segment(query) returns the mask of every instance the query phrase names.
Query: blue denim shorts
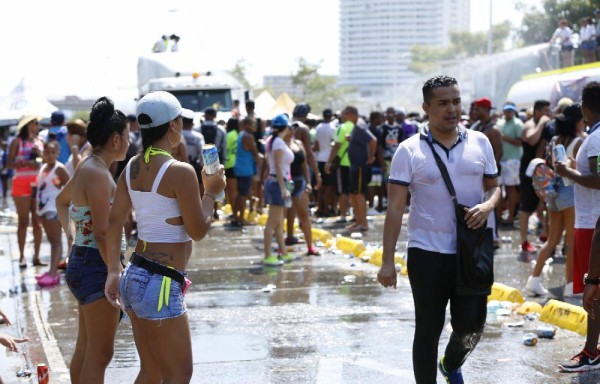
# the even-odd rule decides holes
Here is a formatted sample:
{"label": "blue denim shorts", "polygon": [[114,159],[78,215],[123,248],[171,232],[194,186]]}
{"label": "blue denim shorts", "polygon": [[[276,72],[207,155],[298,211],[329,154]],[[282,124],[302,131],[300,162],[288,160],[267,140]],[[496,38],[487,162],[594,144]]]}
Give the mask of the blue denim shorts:
{"label": "blue denim shorts", "polygon": [[574,207],[574,185],[565,186],[562,178],[558,178],[557,196],[556,196],[547,200],[547,208],[551,211],[558,212],[571,207]]}
{"label": "blue denim shorts", "polygon": [[107,267],[102,258],[98,249],[90,247],[73,245],[68,263],[65,276],[67,284],[80,305],[90,304],[104,297],[104,289],[107,276]]}
{"label": "blue denim shorts", "polygon": [[152,320],[160,320],[178,317],[182,315],[187,311],[181,285],[174,280],[171,280],[169,298],[168,304],[163,296],[162,308],[158,312],[159,299],[159,295],[161,291],[163,276],[159,274],[152,273],[136,265],[129,263],[123,272],[120,282],[120,289],[119,289],[121,300],[126,310],[133,310],[137,317]]}
{"label": "blue denim shorts", "polygon": [[276,177],[269,176],[266,180],[264,186],[264,197],[265,203],[269,205],[280,206],[284,206],[285,204],[282,195],[280,187]]}
{"label": "blue denim shorts", "polygon": [[307,184],[306,179],[303,177],[295,177],[293,178],[294,184],[294,189],[291,194],[293,198],[297,198],[301,196],[306,190]]}

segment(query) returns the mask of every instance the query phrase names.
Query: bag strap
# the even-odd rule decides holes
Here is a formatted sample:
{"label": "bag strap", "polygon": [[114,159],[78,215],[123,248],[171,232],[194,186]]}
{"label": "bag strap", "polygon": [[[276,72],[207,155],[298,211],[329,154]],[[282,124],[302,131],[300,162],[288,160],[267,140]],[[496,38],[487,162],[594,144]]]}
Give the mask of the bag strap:
{"label": "bag strap", "polygon": [[456,193],[452,182],[449,175],[447,168],[433,146],[429,138],[425,139],[425,140],[429,146],[435,158],[438,167],[441,173],[448,190],[455,204],[457,203]]}

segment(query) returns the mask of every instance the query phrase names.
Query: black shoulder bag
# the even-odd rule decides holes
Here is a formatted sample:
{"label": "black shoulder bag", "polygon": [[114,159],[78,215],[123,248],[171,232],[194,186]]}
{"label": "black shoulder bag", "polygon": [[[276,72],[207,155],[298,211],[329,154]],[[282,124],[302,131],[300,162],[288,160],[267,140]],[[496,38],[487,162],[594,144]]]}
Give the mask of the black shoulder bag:
{"label": "black shoulder bag", "polygon": [[494,251],[493,244],[493,230],[485,225],[476,229],[470,229],[467,225],[465,218],[466,213],[465,208],[470,208],[458,203],[455,190],[447,169],[445,165],[429,140],[426,140],[429,146],[432,151],[445,183],[454,202],[457,221],[457,265],[456,288],[458,293],[462,295],[489,295],[494,281],[493,264]]}

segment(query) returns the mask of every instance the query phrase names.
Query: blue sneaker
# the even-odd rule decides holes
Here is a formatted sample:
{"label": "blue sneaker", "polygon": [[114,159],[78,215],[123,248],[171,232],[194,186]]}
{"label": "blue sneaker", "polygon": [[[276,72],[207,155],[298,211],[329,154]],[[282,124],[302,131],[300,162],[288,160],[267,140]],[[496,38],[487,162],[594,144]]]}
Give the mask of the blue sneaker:
{"label": "blue sneaker", "polygon": [[462,377],[461,369],[459,368],[454,370],[448,373],[444,367],[444,357],[443,355],[438,365],[439,370],[444,378],[446,379],[446,383],[449,384],[464,384],[463,375]]}

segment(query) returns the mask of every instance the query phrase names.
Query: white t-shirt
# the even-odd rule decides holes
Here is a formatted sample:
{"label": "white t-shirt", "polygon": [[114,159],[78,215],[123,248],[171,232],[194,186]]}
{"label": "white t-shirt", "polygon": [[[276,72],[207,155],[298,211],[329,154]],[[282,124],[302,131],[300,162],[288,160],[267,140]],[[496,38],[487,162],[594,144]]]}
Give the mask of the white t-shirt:
{"label": "white t-shirt", "polygon": [[563,46],[570,46],[572,45],[571,38],[572,34],[572,30],[568,27],[563,27],[565,28],[558,27],[555,31],[552,38],[553,41],[558,38],[560,39],[560,45]]}
{"label": "white t-shirt", "polygon": [[596,32],[596,31],[593,25],[589,24],[584,27],[581,28],[580,33],[580,37],[581,41],[585,41],[592,40],[593,42],[593,36],[595,36]]}
{"label": "white t-shirt", "polygon": [[[574,191],[575,195],[575,228],[584,229],[594,229],[597,220],[600,215],[600,190],[593,189],[585,187],[579,184],[575,183]],[[578,152],[576,159],[576,169],[584,176],[591,174],[589,163],[589,158],[600,156],[600,123],[597,123],[592,129],[592,133],[584,140]]]}
{"label": "white t-shirt", "polygon": [[322,122],[316,127],[316,131],[315,138],[319,146],[319,150],[316,155],[317,162],[327,162],[329,158],[331,151],[331,144],[334,138],[336,130],[331,123]]}
{"label": "white t-shirt", "polygon": [[274,158],[274,152],[278,150],[283,151],[282,161],[279,165],[285,180],[288,179],[290,174],[290,166],[294,159],[294,155],[292,150],[288,146],[283,139],[279,137],[275,137],[270,144],[270,149],[267,151],[269,164],[269,175],[276,175],[276,166]]}
{"label": "white t-shirt", "polygon": [[[454,204],[427,141],[431,137],[426,134],[417,134],[400,143],[391,163],[389,182],[408,186],[411,196],[411,202],[407,228],[408,236],[408,246],[445,254],[456,254],[456,218]],[[442,146],[434,141],[433,146],[446,166],[455,189],[459,203],[471,207],[481,203],[484,197],[483,184],[483,177],[497,178],[498,172],[492,147],[487,137],[482,133],[461,128],[456,144],[447,152]]]}

